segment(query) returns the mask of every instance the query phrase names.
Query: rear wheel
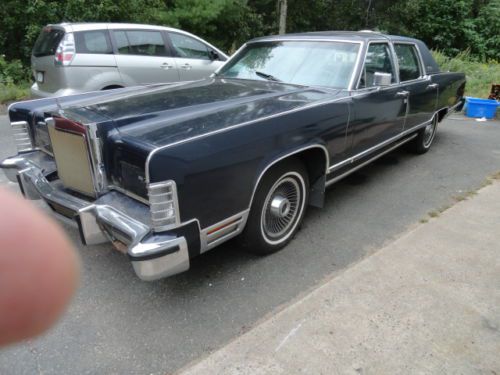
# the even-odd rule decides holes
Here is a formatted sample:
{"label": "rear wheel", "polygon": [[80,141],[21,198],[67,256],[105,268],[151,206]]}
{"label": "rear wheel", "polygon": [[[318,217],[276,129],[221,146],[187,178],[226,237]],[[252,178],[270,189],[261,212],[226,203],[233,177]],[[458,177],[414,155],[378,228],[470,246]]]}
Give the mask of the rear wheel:
{"label": "rear wheel", "polygon": [[297,159],[291,159],[277,165],[267,172],[262,179],[256,192],[252,205],[246,227],[242,235],[243,244],[247,251],[258,254],[269,254],[277,251],[289,243],[298,229],[304,217],[309,191],[309,185],[307,172],[302,162]]}
{"label": "rear wheel", "polygon": [[438,117],[439,116],[435,115],[427,126],[418,131],[417,136],[411,143],[411,147],[412,151],[418,154],[423,154],[427,152],[430,148],[434,140],[436,134],[438,122]]}

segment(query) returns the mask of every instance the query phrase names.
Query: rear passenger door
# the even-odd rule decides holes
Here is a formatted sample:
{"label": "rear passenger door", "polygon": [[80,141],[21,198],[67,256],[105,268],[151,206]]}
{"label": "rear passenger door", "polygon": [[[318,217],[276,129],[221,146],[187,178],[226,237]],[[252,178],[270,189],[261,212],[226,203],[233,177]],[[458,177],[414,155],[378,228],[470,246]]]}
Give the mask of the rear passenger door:
{"label": "rear passenger door", "polygon": [[397,59],[400,83],[400,89],[409,92],[407,117],[405,123],[405,131],[426,122],[430,120],[435,112],[438,92],[438,85],[433,83],[426,77],[417,47],[414,43],[410,43],[394,42],[394,47]]}
{"label": "rear passenger door", "polygon": [[164,38],[163,33],[159,30],[113,30],[112,32],[115,48],[116,60],[121,76],[127,86],[131,85],[161,83],[176,82],[179,80],[179,75],[175,60],[172,56]]}
{"label": "rear passenger door", "polygon": [[173,32],[168,32],[168,34],[177,65],[179,69],[180,80],[182,81],[195,80],[209,77],[223,62],[219,60],[218,54],[207,45],[198,40],[187,35]]}

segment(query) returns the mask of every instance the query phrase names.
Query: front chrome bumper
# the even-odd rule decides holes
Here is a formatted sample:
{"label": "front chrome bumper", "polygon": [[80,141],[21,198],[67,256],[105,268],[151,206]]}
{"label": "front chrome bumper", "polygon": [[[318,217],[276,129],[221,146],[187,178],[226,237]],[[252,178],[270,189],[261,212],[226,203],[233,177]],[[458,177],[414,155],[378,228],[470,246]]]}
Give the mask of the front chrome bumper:
{"label": "front chrome bumper", "polygon": [[82,241],[86,245],[92,245],[111,241],[120,250],[126,252],[138,277],[144,280],[154,280],[176,274],[188,270],[190,265],[187,241],[185,237],[169,233],[154,233],[151,228],[149,207],[119,192],[111,191],[95,200],[90,201],[77,197],[66,190],[57,178],[55,161],[41,150],[20,154],[2,161],[0,165],[8,179],[14,182],[18,182],[23,195],[29,199],[43,199],[56,214],[73,220],[78,227]]}

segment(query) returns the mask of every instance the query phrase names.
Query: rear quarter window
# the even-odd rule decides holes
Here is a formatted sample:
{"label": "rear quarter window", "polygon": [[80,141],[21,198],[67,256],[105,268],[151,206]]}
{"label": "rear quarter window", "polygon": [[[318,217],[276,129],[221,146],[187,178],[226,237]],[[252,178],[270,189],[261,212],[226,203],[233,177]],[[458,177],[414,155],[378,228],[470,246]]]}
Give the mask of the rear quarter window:
{"label": "rear quarter window", "polygon": [[113,52],[108,32],[107,30],[91,30],[93,31],[75,32],[76,53],[93,54],[109,54]]}
{"label": "rear quarter window", "polygon": [[411,44],[395,44],[394,46],[396,54],[398,60],[400,80],[402,82],[411,80],[419,78],[422,74],[420,67],[419,59],[417,51],[415,46]]}
{"label": "rear quarter window", "polygon": [[65,33],[64,30],[50,27],[44,27],[41,32],[36,41],[32,52],[35,57],[38,57],[54,55],[60,42],[64,36]]}

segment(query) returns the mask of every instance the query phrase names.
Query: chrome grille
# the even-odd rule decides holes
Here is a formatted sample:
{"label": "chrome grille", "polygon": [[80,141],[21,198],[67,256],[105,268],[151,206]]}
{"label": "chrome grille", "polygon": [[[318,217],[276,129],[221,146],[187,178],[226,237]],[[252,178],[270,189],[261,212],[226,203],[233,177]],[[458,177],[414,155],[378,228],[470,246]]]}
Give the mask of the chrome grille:
{"label": "chrome grille", "polygon": [[179,216],[176,186],[173,181],[164,181],[166,182],[153,183],[148,185],[148,191],[152,224],[153,227],[156,232],[166,230],[173,227],[179,223]]}
{"label": "chrome grille", "polygon": [[12,122],[11,125],[14,139],[18,152],[29,151],[33,149],[33,146],[29,131],[28,124],[26,121],[21,121],[19,122]]}

